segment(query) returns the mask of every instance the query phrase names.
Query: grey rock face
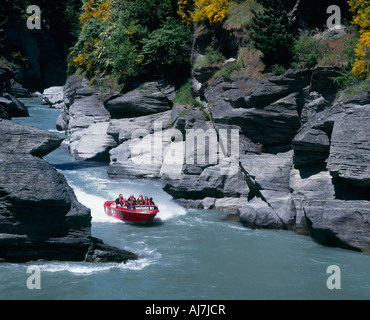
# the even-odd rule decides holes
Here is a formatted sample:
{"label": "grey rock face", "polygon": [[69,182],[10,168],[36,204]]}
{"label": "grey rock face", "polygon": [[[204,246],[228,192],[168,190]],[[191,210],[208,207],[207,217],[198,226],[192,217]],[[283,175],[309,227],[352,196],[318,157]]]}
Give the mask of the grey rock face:
{"label": "grey rock face", "polygon": [[331,138],[330,154],[327,166],[332,175],[348,180],[357,185],[364,186],[370,186],[370,135],[369,131],[370,115],[370,105],[361,106],[357,105],[349,109],[338,118],[334,125],[333,132]]}

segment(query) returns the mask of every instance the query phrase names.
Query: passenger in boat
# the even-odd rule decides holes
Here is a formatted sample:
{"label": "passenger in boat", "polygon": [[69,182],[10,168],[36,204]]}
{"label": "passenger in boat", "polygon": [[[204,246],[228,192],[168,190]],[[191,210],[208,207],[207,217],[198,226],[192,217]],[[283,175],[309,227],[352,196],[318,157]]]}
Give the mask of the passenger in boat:
{"label": "passenger in boat", "polygon": [[149,205],[150,203],[149,204],[149,200],[148,196],[145,196],[144,200],[145,202],[144,203],[145,205]]}
{"label": "passenger in boat", "polygon": [[126,198],[123,198],[121,206],[127,206],[127,202]]}
{"label": "passenger in boat", "polygon": [[119,194],[119,196],[115,201],[116,204],[122,206],[123,204],[123,198],[122,194]]}
{"label": "passenger in boat", "polygon": [[136,205],[137,204],[136,199],[132,196],[131,198],[131,195],[127,202],[127,206],[128,208]]}
{"label": "passenger in boat", "polygon": [[140,194],[137,200],[137,204],[139,205],[143,205],[145,203],[143,198],[142,194]]}
{"label": "passenger in boat", "polygon": [[154,198],[150,197],[149,202],[150,205],[155,205],[155,202],[154,204],[153,199]]}

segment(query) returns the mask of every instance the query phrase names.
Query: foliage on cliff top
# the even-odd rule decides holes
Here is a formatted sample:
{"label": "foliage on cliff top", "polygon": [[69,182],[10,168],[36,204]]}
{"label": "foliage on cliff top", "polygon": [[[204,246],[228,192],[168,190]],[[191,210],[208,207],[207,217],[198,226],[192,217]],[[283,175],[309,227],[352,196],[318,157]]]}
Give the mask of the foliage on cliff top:
{"label": "foliage on cliff top", "polygon": [[350,5],[350,10],[354,13],[353,24],[358,25],[360,37],[357,45],[355,49],[356,57],[353,67],[352,71],[358,78],[363,79],[369,75],[370,71],[370,0],[347,0]]}
{"label": "foliage on cliff top", "polygon": [[159,75],[170,71],[177,76],[182,75],[178,70],[183,70],[186,64],[189,69],[190,57],[189,43],[191,36],[189,28],[181,23],[176,17],[177,6],[173,6],[172,0],[141,0],[137,1],[133,0],[122,1],[118,0],[84,0],[83,10],[80,19],[82,23],[82,28],[78,40],[72,50],[69,61],[69,69],[71,73],[80,72],[91,78],[99,73],[111,74],[121,82],[125,82],[128,78],[140,74],[145,74]]}

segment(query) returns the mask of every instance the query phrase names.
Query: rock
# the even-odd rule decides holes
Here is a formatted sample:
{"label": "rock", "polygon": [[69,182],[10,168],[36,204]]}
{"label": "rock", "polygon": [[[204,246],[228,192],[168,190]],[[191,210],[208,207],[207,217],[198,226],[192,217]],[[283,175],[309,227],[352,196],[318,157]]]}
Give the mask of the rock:
{"label": "rock", "polygon": [[334,101],[336,93],[339,90],[331,78],[338,77],[343,69],[336,67],[318,67],[313,70],[310,87],[310,91],[314,91],[318,92],[332,102]]}
{"label": "rock", "polygon": [[29,115],[28,111],[24,104],[16,98],[8,93],[4,93],[2,98],[1,96],[0,99],[0,119],[7,119],[9,120],[14,117],[28,117]]}
{"label": "rock", "polygon": [[314,165],[325,165],[325,162],[329,155],[330,147],[330,140],[326,132],[318,129],[310,128],[309,129],[300,131],[295,137],[292,142],[294,150],[294,162],[297,166]]}
{"label": "rock", "polygon": [[225,197],[223,198],[215,199],[214,204],[214,209],[215,209],[225,214],[229,214],[237,215],[239,212],[239,208],[246,204],[248,201],[246,197],[234,198],[236,197]]}
{"label": "rock", "polygon": [[105,244],[99,239],[91,237],[92,243],[93,243],[89,249],[85,257],[85,262],[101,262],[99,263],[108,262],[115,262],[119,263],[123,261],[139,259],[137,255],[131,252],[124,250],[119,249]]}
{"label": "rock", "polygon": [[172,125],[171,111],[165,111],[165,112],[144,116],[134,118],[114,119],[110,120],[109,127],[107,133],[113,137],[120,144],[132,138],[132,135],[139,130],[140,130],[144,133],[150,134],[154,133],[154,130],[161,131],[168,128]]}
{"label": "rock", "polygon": [[310,73],[306,71],[289,71],[283,76],[279,76],[269,77],[263,80],[256,82],[240,79],[227,86],[222,82],[217,83],[205,90],[205,96],[215,125],[222,124],[235,125],[241,127],[241,133],[254,142],[266,145],[289,144],[301,125],[299,116],[300,104],[303,94],[303,88],[309,84],[309,77]]}
{"label": "rock", "polygon": [[0,97],[0,119],[5,119],[9,120],[11,119],[12,105],[13,102],[12,101],[2,97]]}
{"label": "rock", "polygon": [[331,138],[330,154],[327,163],[327,167],[333,176],[339,177],[359,186],[370,186],[370,133],[368,129],[370,118],[370,110],[369,105],[362,106],[358,105],[346,110],[335,122]]}
{"label": "rock", "polygon": [[363,105],[369,105],[370,103],[370,90],[367,91],[363,92],[362,92],[346,100],[346,104]]}
{"label": "rock", "polygon": [[25,154],[0,153],[1,196],[0,201],[1,205],[0,214],[0,237],[1,257],[7,261],[14,262],[21,262],[40,259],[55,260],[83,260],[90,244],[90,211],[78,203],[72,189],[68,187],[64,177],[42,159]]}
{"label": "rock", "polygon": [[268,206],[266,202],[259,198],[255,198],[247,204],[242,206],[238,209],[238,213],[239,219],[244,225],[250,228],[278,229],[284,229],[284,225],[279,217],[276,213],[272,208]]}
{"label": "rock", "polygon": [[105,108],[109,111],[113,118],[127,118],[152,114],[170,110],[171,105],[165,94],[161,90],[157,82],[149,82],[140,85],[138,88],[127,92],[117,97],[113,97],[105,102]]}
{"label": "rock", "polygon": [[56,135],[34,127],[22,125],[8,120],[0,120],[0,134],[2,138],[2,142],[0,146],[0,152],[11,154],[30,154],[41,158],[51,152],[58,148],[64,139]]}
{"label": "rock", "polygon": [[311,201],[303,207],[305,213],[311,236],[320,243],[327,246],[346,248],[370,253],[370,225],[369,221],[370,217],[369,201],[352,201],[330,200],[318,200]]}
{"label": "rock", "polygon": [[163,136],[159,136],[159,141],[154,134],[145,134],[142,139],[138,138],[127,140],[115,148],[110,151],[110,165],[107,172],[109,177],[114,178],[159,178],[161,175],[160,171],[163,163],[163,159],[166,146],[170,143],[167,139],[163,139]]}
{"label": "rock", "polygon": [[327,200],[334,200],[336,195],[336,191],[332,181],[332,177],[328,171],[319,168],[311,167],[307,167],[299,169],[292,169],[290,173],[290,189],[292,190],[290,199],[291,203],[291,215],[295,217],[295,232],[299,234],[309,235],[309,230],[306,217],[304,211],[304,205],[313,200],[313,201],[326,199]]}
{"label": "rock", "polygon": [[241,156],[240,161],[241,165],[253,180],[258,187],[259,190],[272,190],[289,192],[290,171],[293,165],[292,158],[292,152],[285,153],[276,155],[268,154],[255,155],[251,154]]}
{"label": "rock", "polygon": [[31,94],[29,90],[25,88],[20,84],[13,79],[10,79],[10,94],[17,98],[26,98],[31,96]]}
{"label": "rock", "polygon": [[56,129],[59,131],[66,131],[68,127],[65,120],[64,121],[63,113],[61,113],[58,117],[56,123]]}
{"label": "rock", "polygon": [[107,130],[110,122],[98,122],[90,125],[88,128],[78,131],[78,135],[80,135],[80,139],[77,139],[77,132],[74,136],[74,140],[70,142],[69,149],[70,147],[70,152],[76,159],[80,160],[84,160],[88,159],[91,160],[108,159],[109,158],[108,154],[109,150],[117,146],[116,142],[112,136],[107,134]]}
{"label": "rock", "polygon": [[[313,91],[308,93],[308,97],[306,103],[303,105],[300,117],[302,123],[305,123],[315,116],[318,113],[322,111],[326,108],[331,106],[331,103],[328,101],[320,94],[317,92]],[[309,88],[306,89],[309,90]]]}
{"label": "rock", "polygon": [[[67,116],[69,120],[68,125],[67,134],[69,135],[70,153],[79,159],[90,159],[99,156],[107,156],[110,149],[116,145],[114,139],[106,133],[109,125],[110,116],[108,111],[105,109],[103,104],[96,95],[92,95],[88,96],[84,96],[81,98],[75,97],[74,103],[69,107]],[[94,131],[95,129],[99,129],[99,134],[103,135],[97,139],[97,135]],[[91,145],[84,145],[84,141],[90,144]]]}
{"label": "rock", "polygon": [[11,113],[11,117],[28,117],[29,115],[29,113],[27,109],[23,103],[13,96],[7,93],[6,93],[2,95],[5,98],[12,101],[14,103],[10,106],[12,107]]}
{"label": "rock", "polygon": [[56,105],[62,103],[64,100],[63,86],[56,86],[45,89],[43,92],[44,102],[50,105]]}
{"label": "rock", "polygon": [[350,107],[343,104],[335,104],[319,112],[314,114],[301,128],[292,141],[292,145],[294,150],[294,163],[298,166],[307,166],[311,165],[316,166],[326,166],[326,161],[329,155],[332,133],[334,124],[344,111]]}
{"label": "rock", "polygon": [[221,68],[217,66],[203,66],[201,67],[197,67],[192,70],[192,89],[194,96],[199,96],[203,97],[205,88],[207,87],[207,83],[215,73],[217,71]]}

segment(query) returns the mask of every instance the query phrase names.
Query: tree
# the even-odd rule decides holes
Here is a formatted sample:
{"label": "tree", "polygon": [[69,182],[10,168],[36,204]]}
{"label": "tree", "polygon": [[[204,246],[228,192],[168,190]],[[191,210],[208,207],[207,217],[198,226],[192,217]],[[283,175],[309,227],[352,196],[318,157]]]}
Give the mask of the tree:
{"label": "tree", "polygon": [[141,57],[143,60],[143,65],[148,67],[158,73],[164,72],[165,73],[170,73],[176,70],[188,67],[190,62],[190,45],[188,49],[187,46],[190,42],[191,34],[190,29],[169,16],[166,21],[162,26],[151,33],[148,38],[143,40],[144,44],[141,53]]}
{"label": "tree", "polygon": [[360,36],[359,41],[355,49],[356,58],[353,67],[352,71],[358,78],[363,79],[369,75],[370,71],[370,0],[347,0],[350,5],[350,9],[354,15],[353,19],[353,23],[359,27],[359,32]]}
{"label": "tree", "polygon": [[253,26],[252,27],[255,33],[250,36],[256,48],[263,53],[263,60],[266,66],[269,67],[275,64],[279,64],[285,66],[289,66],[293,55],[293,49],[295,38],[293,34],[292,26],[289,20],[288,13],[283,0],[260,0],[259,2],[263,5],[264,9],[262,13],[254,12]]}

